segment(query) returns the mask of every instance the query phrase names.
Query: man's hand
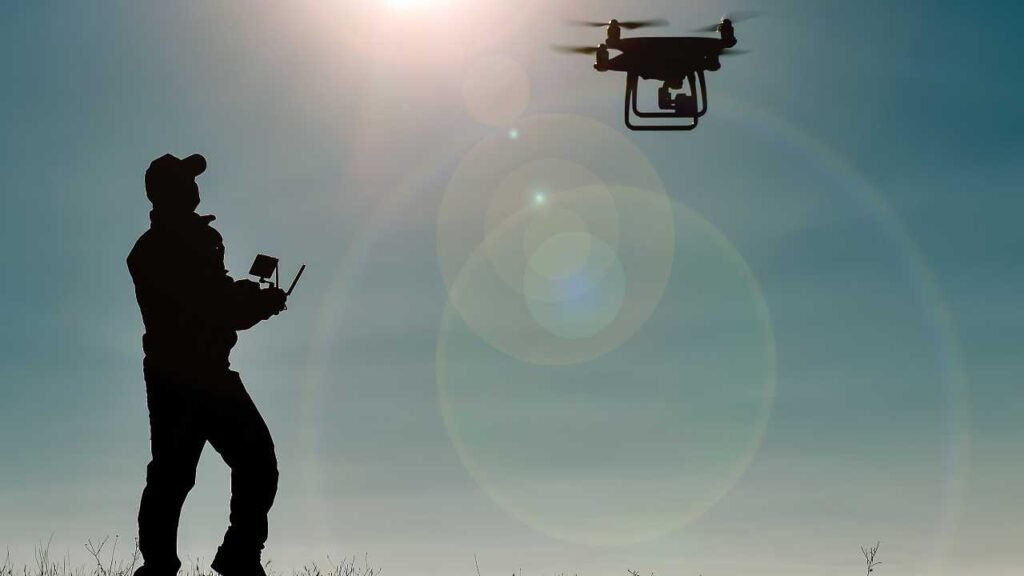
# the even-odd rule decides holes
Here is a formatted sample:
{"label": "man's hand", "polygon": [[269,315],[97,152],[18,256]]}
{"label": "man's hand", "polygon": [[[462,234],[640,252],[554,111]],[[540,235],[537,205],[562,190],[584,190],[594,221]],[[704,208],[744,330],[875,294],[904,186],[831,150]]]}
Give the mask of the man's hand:
{"label": "man's hand", "polygon": [[235,289],[245,298],[256,298],[261,290],[261,288],[259,284],[251,280],[245,279],[235,280],[234,283]]}
{"label": "man's hand", "polygon": [[287,296],[282,289],[275,287],[265,289],[261,290],[260,296],[268,316],[277,314],[285,308]]}
{"label": "man's hand", "polygon": [[280,288],[262,288],[258,283],[245,279],[232,282],[231,290],[225,293],[225,298],[222,303],[222,314],[227,324],[236,330],[246,330],[259,322],[277,314],[285,308],[286,295]]}

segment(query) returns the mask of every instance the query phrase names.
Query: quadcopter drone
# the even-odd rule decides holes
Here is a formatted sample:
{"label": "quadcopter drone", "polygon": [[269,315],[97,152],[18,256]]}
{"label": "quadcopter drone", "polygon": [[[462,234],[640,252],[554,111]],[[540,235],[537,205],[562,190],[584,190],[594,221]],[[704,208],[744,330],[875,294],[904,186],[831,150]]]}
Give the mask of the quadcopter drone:
{"label": "quadcopter drone", "polygon": [[[733,22],[751,17],[756,14],[723,17],[718,24],[695,30],[706,32],[718,32],[720,37],[647,37],[621,38],[621,31],[668,24],[665,20],[590,22],[575,22],[579,25],[607,28],[606,40],[597,47],[553,46],[556,51],[596,55],[595,69],[601,72],[618,71],[627,73],[625,97],[624,116],[626,126],[632,130],[693,130],[707,110],[707,92],[704,72],[721,69],[720,56],[743,53],[732,48],[737,44]],[[639,78],[663,81],[658,91],[658,106],[661,111],[641,111],[637,104]],[[678,122],[649,124],[636,124],[633,118],[686,119],[688,123]],[[610,50],[621,52],[611,57]]]}

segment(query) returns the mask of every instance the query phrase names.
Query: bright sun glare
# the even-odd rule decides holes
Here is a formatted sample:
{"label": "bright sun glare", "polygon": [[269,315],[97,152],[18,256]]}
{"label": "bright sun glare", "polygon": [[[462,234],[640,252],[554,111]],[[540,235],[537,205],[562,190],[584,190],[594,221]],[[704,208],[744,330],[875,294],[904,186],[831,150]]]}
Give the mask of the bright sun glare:
{"label": "bright sun glare", "polygon": [[387,6],[394,9],[414,9],[432,7],[443,4],[446,0],[384,0]]}

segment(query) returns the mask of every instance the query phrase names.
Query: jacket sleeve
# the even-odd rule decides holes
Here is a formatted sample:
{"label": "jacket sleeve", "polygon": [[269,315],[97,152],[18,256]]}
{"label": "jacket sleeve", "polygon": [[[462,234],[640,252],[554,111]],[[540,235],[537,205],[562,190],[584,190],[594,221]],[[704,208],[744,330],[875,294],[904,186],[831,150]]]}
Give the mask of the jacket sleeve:
{"label": "jacket sleeve", "polygon": [[164,307],[190,323],[235,330],[247,329],[278,312],[266,290],[262,290],[257,283],[247,280],[233,280],[224,267],[222,246],[204,246],[202,251],[189,250],[186,246],[170,245],[152,238],[135,246],[128,258],[128,266],[136,286],[146,293],[151,305]]}
{"label": "jacket sleeve", "polygon": [[233,330],[245,330],[264,320],[268,319],[279,311],[270,297],[270,291],[261,289],[258,283],[248,280],[232,280],[225,272],[224,276],[227,282],[223,289],[222,299],[224,303],[225,321]]}

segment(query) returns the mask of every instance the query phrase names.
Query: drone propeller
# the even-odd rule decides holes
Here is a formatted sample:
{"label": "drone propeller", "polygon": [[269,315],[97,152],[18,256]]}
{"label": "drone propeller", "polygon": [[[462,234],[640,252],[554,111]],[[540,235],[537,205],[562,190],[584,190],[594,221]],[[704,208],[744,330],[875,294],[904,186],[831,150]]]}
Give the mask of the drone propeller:
{"label": "drone propeller", "polygon": [[[746,10],[731,12],[722,17],[722,21],[729,20],[734,23],[736,23],[765,15],[764,11]],[[696,32],[716,32],[721,22],[712,25],[693,29]]]}
{"label": "drone propeller", "polygon": [[610,22],[585,21],[577,20],[568,20],[567,24],[578,26],[591,27],[603,27],[608,26]]}
{"label": "drone propeller", "polygon": [[629,30],[647,27],[656,27],[668,25],[668,21],[664,19],[650,19],[652,20],[619,22],[619,26],[625,29],[629,29]]}
{"label": "drone propeller", "polygon": [[720,56],[731,56],[747,54],[751,53],[751,50],[730,48],[726,48],[719,52]]}
{"label": "drone propeller", "polygon": [[557,52],[583,54],[594,54],[599,51],[599,47],[589,46],[575,46],[553,45],[550,47]]}
{"label": "drone propeller", "polygon": [[[619,27],[625,29],[629,30],[647,27],[664,26],[668,24],[667,20],[663,19],[649,19],[651,20],[633,21],[616,21]],[[606,22],[587,21],[569,21],[569,23],[577,26],[600,27],[608,27],[613,21]]]}

